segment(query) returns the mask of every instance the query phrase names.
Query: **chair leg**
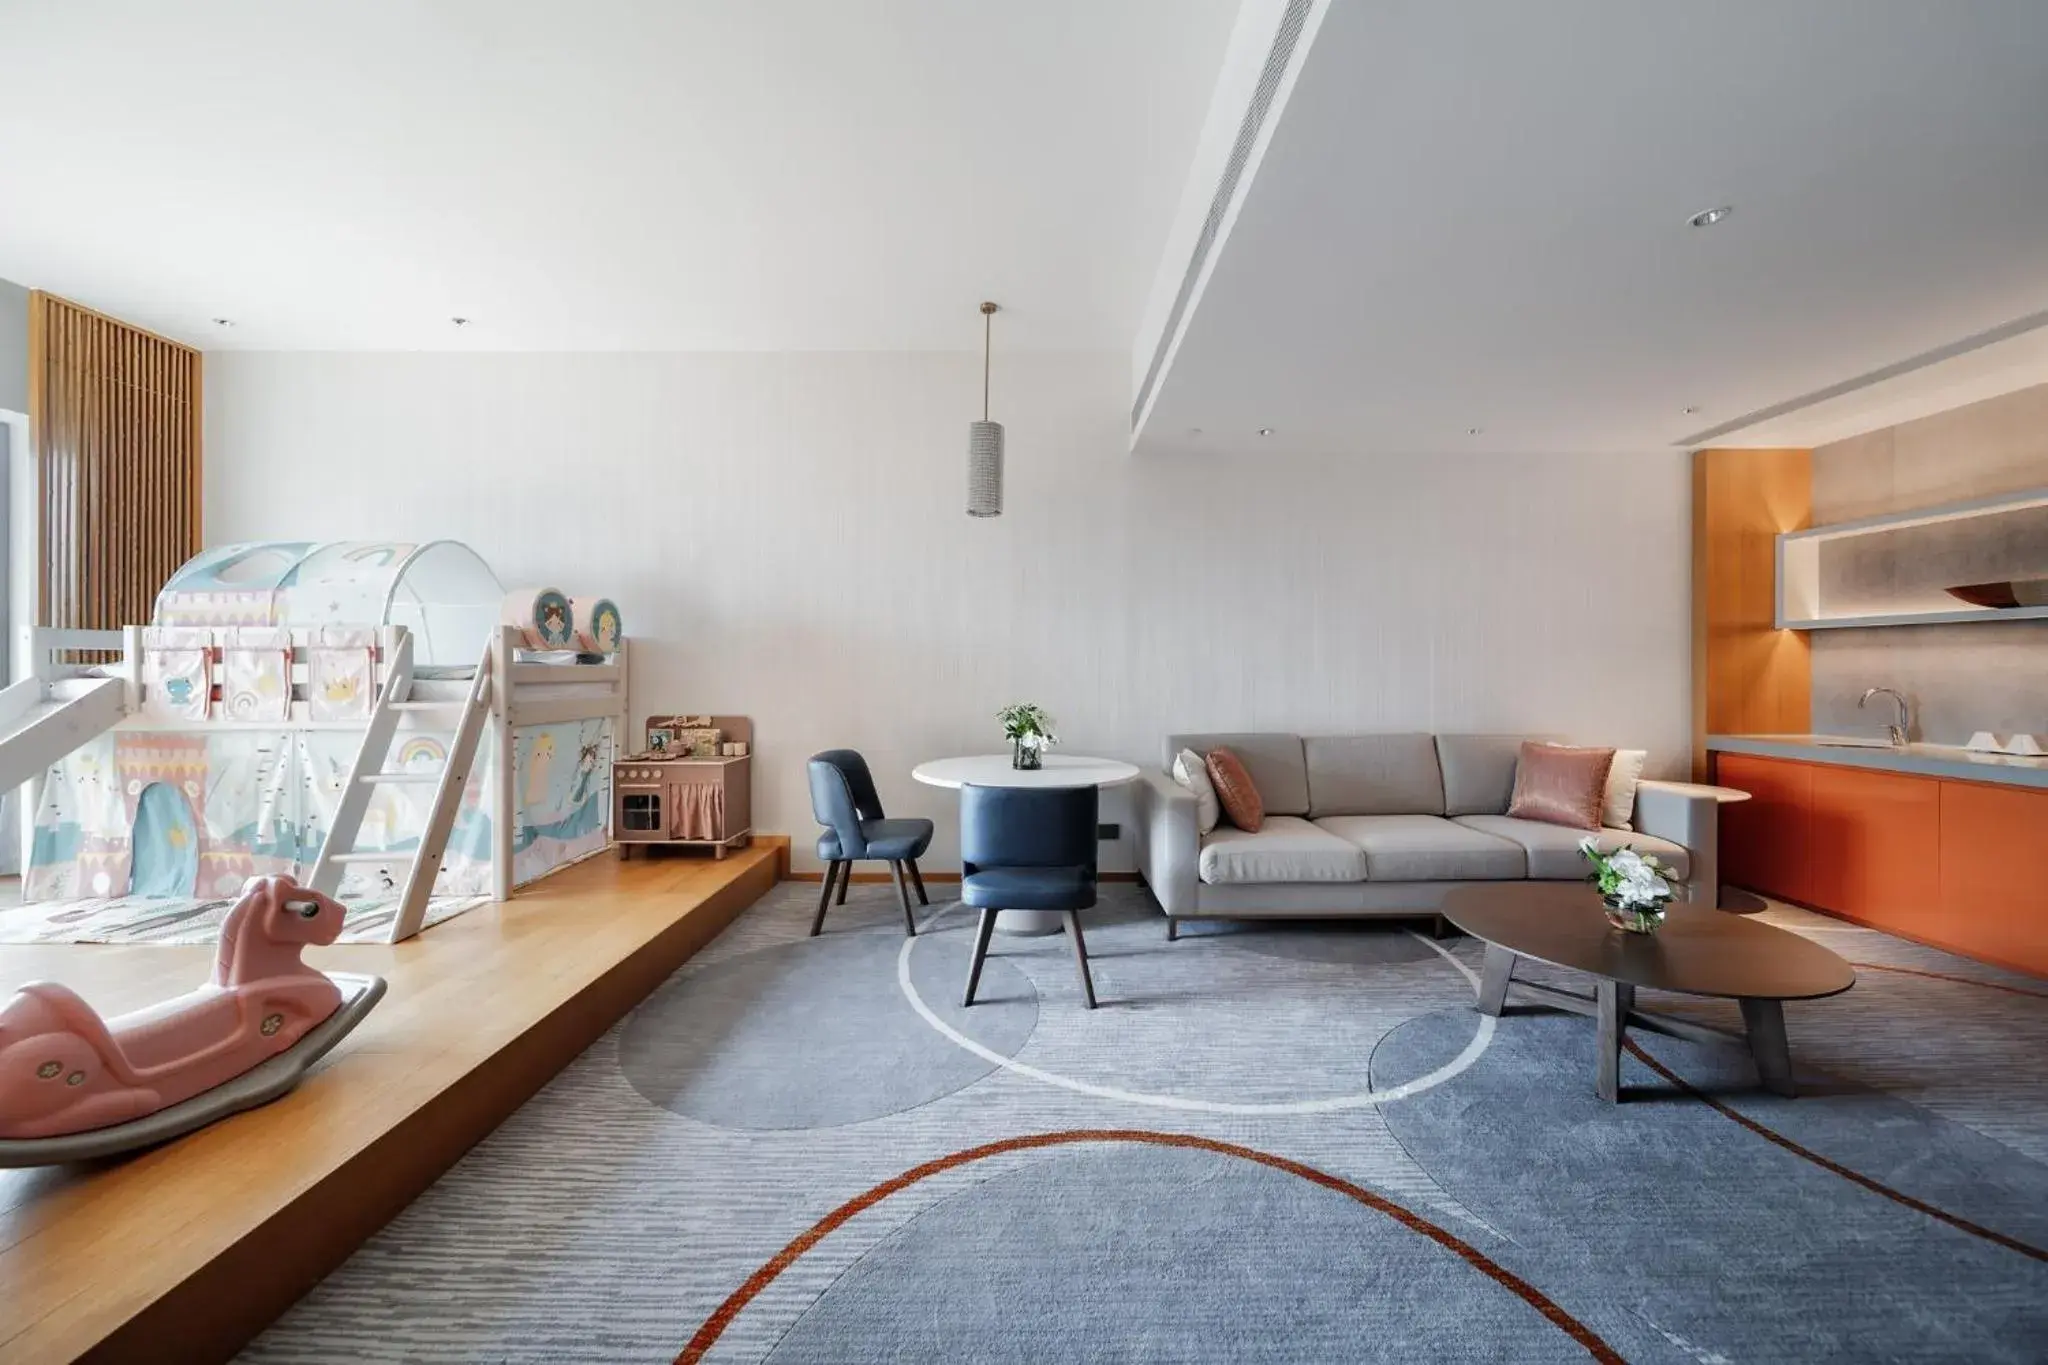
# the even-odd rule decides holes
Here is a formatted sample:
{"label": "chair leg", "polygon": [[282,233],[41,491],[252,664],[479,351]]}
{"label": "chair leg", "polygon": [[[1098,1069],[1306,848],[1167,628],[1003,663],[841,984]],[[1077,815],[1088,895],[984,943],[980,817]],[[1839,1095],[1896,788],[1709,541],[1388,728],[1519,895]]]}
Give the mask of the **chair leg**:
{"label": "chair leg", "polygon": [[907,867],[918,897],[919,904],[923,906],[929,906],[930,902],[916,860],[912,859],[907,861]]}
{"label": "chair leg", "polygon": [[997,911],[985,908],[981,911],[971,958],[970,969],[963,998],[963,1007],[972,1007],[974,998],[994,927]]}
{"label": "chair leg", "polygon": [[1179,924],[1176,918],[1169,916],[1167,926],[1167,941],[1177,941],[1178,937]]}
{"label": "chair leg", "polygon": [[916,923],[905,881],[903,865],[900,861],[891,861],[890,866],[905,921],[907,936],[916,937]]}
{"label": "chair leg", "polygon": [[839,881],[836,900],[836,904],[843,906],[846,902],[847,894],[852,874],[852,864],[850,859],[842,863],[842,873]]}
{"label": "chair leg", "polygon": [[810,936],[818,936],[821,932],[828,906],[833,895],[835,879],[847,865],[837,860],[828,862],[820,898],[810,930]]}
{"label": "chair leg", "polygon": [[1066,911],[1065,916],[1087,1008],[1093,1010],[1097,1003],[1089,967],[1085,941],[1078,912]]}

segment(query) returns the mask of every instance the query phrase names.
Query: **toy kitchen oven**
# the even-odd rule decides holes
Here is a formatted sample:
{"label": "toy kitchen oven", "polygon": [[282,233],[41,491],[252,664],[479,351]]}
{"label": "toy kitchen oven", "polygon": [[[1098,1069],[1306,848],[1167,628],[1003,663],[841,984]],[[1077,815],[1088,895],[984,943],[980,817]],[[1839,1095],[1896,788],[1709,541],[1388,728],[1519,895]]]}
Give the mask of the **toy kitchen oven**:
{"label": "toy kitchen oven", "polygon": [[652,716],[647,721],[645,745],[640,752],[616,761],[613,767],[613,834],[622,858],[630,857],[635,846],[708,847],[721,859],[732,848],[743,847],[751,840],[751,772],[752,726],[748,718],[725,716]]}

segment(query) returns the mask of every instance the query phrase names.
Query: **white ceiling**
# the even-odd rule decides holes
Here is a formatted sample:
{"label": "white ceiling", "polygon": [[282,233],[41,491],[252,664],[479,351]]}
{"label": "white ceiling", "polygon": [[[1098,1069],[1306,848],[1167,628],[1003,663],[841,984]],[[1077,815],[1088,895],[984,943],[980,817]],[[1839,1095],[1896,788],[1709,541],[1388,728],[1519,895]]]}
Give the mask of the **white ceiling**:
{"label": "white ceiling", "polygon": [[1790,400],[1782,411],[1770,411],[1726,429],[1712,429],[1687,445],[1761,449],[1812,448],[2048,383],[2048,319],[2036,316],[2032,325],[1942,353],[1912,357],[1887,370],[1847,381],[1840,392],[1823,392]]}
{"label": "white ceiling", "polygon": [[[1137,440],[1140,451],[1198,448],[1317,453],[1653,450],[2048,309],[2048,11],[2042,0],[1721,0],[1710,5],[1677,0],[1333,0]],[[1722,225],[1693,230],[1687,216],[1722,203],[1736,208]]]}
{"label": "white ceiling", "polygon": [[981,298],[1003,301],[1000,345],[1128,348],[1237,9],[1236,0],[467,0],[280,3],[276,0],[0,0],[0,273],[212,348],[917,349],[979,346]]}

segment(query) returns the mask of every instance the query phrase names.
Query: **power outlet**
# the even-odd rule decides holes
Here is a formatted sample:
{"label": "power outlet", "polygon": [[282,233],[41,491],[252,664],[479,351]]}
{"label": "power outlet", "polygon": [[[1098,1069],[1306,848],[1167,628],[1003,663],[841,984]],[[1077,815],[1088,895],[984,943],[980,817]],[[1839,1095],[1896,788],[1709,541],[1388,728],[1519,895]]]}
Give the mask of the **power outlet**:
{"label": "power outlet", "polygon": [[1098,841],[1115,841],[1120,839],[1120,823],[1098,823]]}

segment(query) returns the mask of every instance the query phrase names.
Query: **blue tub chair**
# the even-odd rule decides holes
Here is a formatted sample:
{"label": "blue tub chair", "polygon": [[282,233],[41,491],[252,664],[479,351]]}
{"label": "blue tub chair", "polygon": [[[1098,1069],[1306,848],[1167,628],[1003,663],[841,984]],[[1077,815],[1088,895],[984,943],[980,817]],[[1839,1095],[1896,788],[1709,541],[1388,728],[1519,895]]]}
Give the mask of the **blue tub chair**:
{"label": "blue tub chair", "polygon": [[930,905],[916,860],[926,852],[935,832],[933,822],[923,819],[889,819],[885,815],[869,769],[861,753],[838,748],[816,754],[808,761],[808,774],[815,819],[825,827],[818,840],[817,854],[827,865],[823,890],[810,931],[811,937],[819,934],[836,889],[837,904],[844,904],[854,861],[883,860],[890,864],[908,935],[915,936],[916,924],[905,883],[906,868],[921,905]]}
{"label": "blue tub chair", "polygon": [[1098,790],[1093,786],[1069,788],[1016,788],[971,786],[961,788],[962,903],[981,910],[963,1004],[971,1007],[999,910],[1047,910],[1064,912],[1086,1006],[1093,1010],[1096,1000],[1078,911],[1096,905]]}

